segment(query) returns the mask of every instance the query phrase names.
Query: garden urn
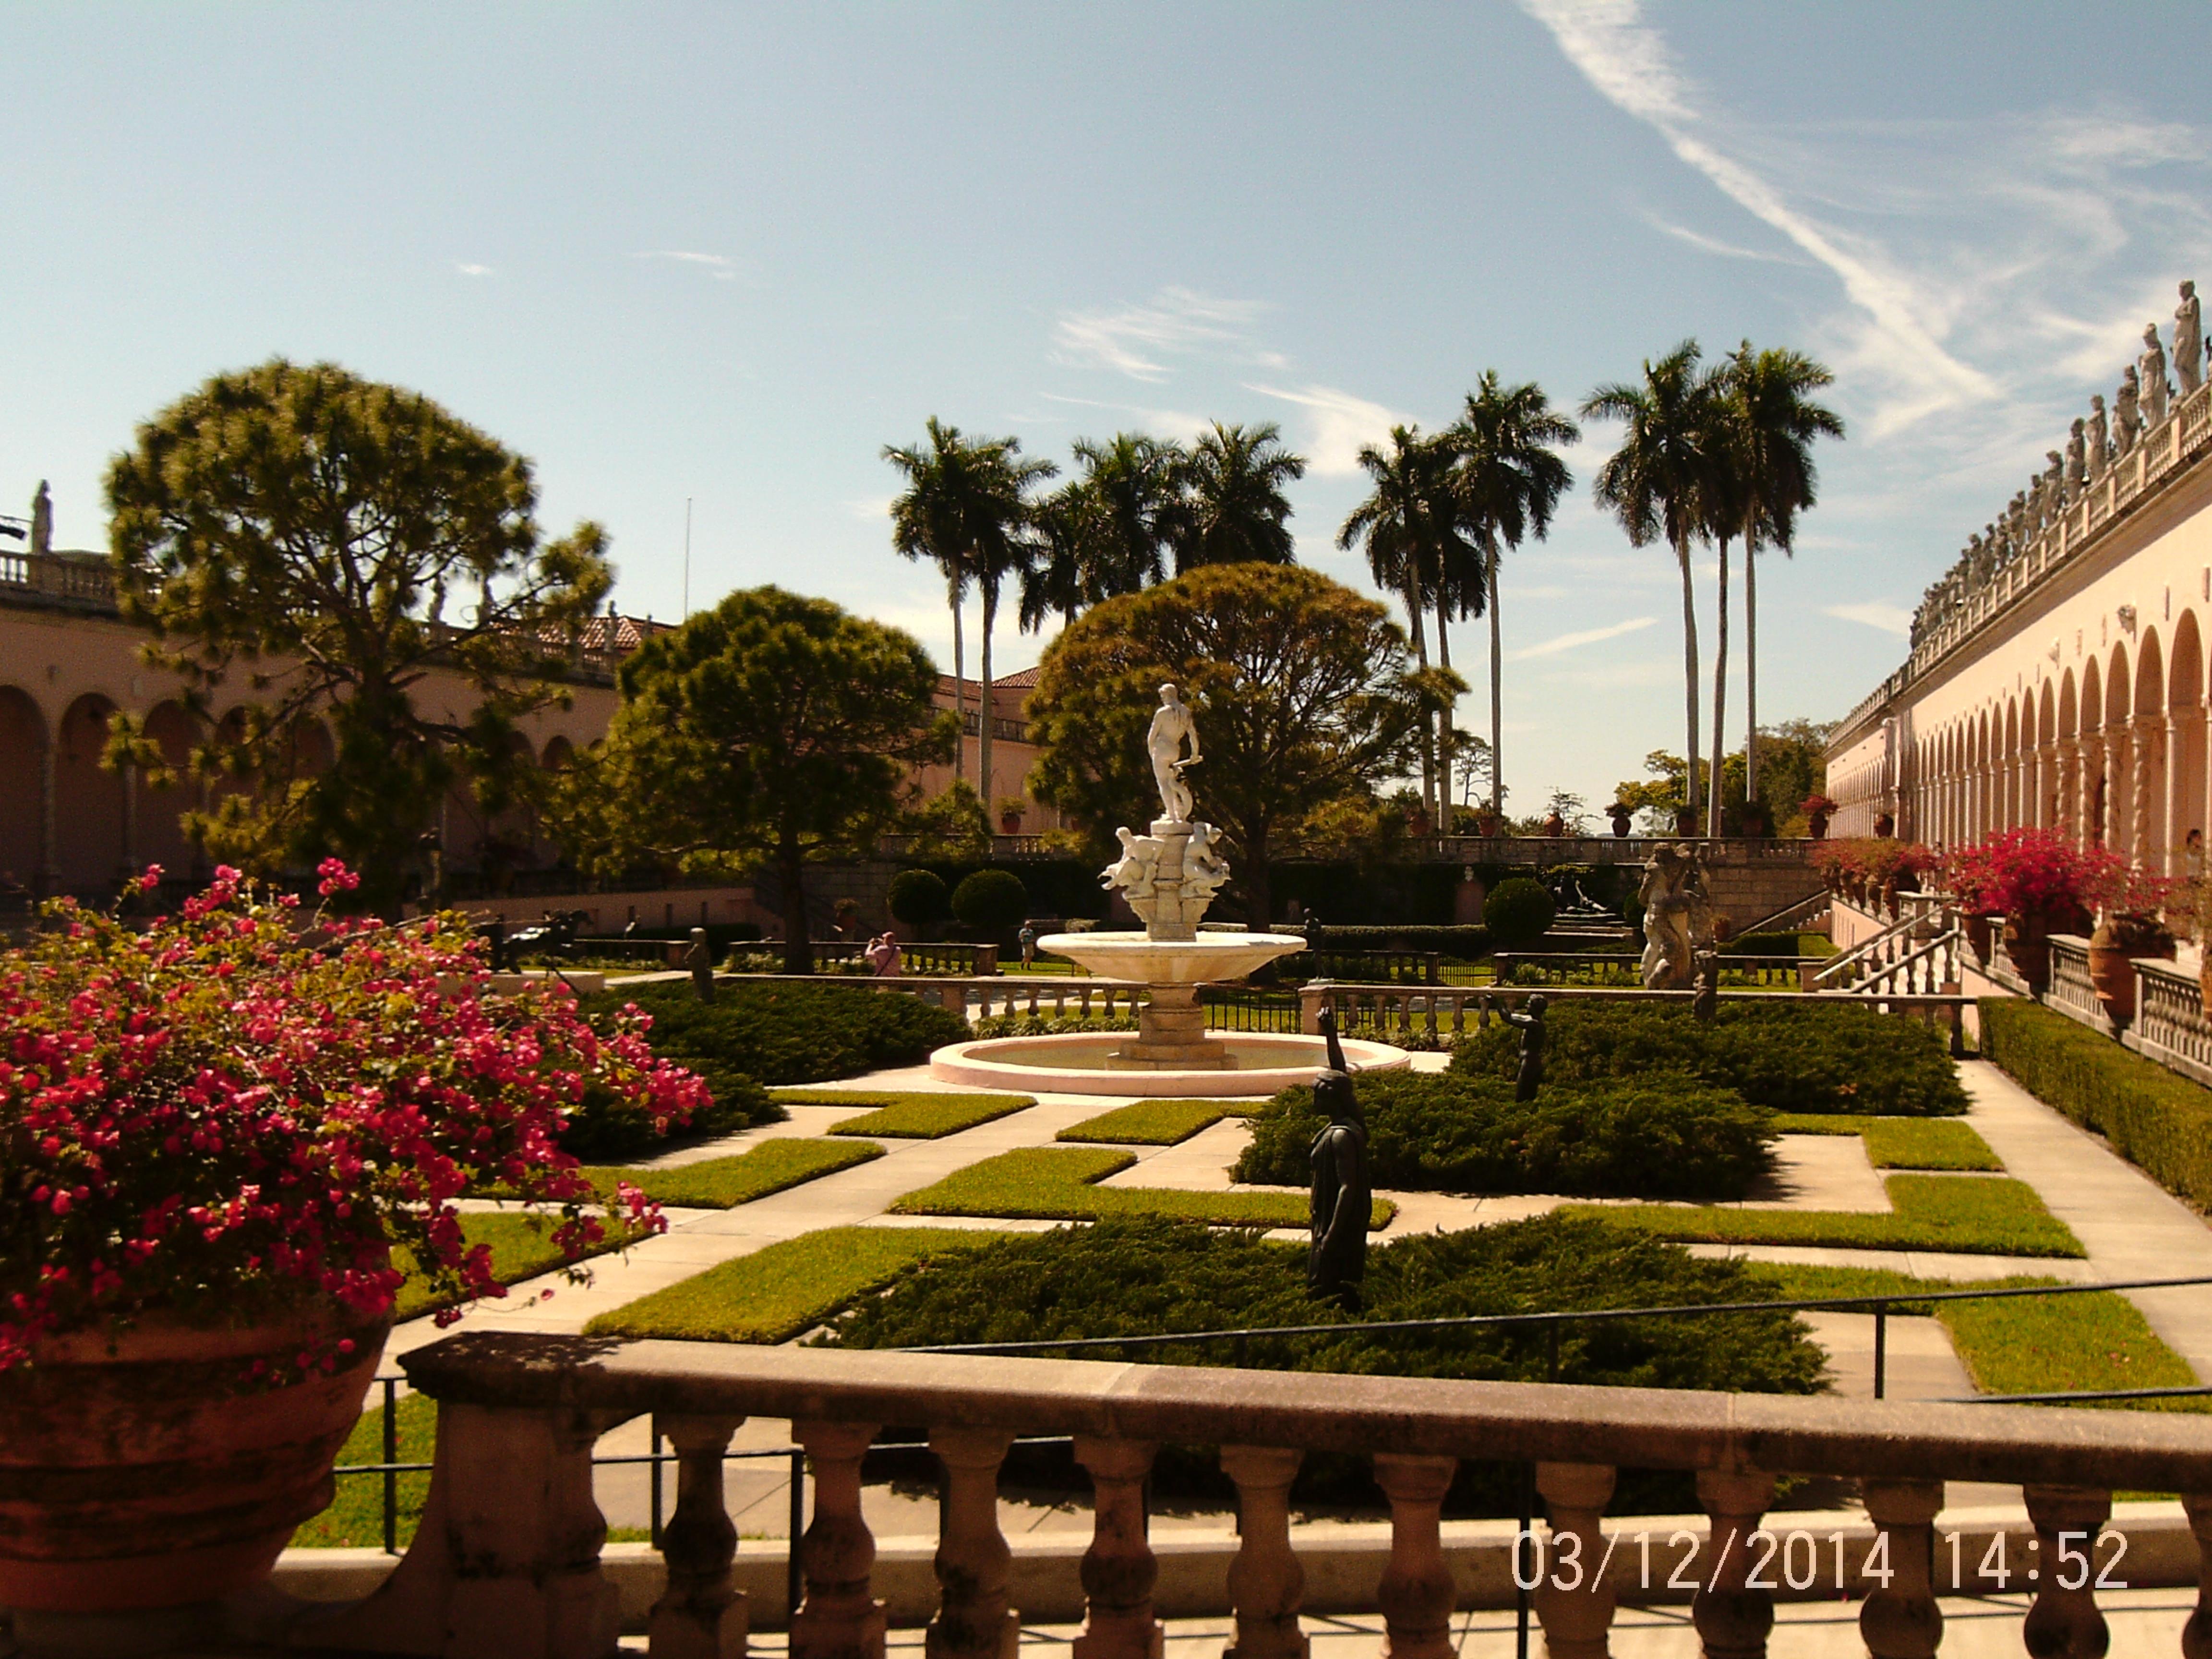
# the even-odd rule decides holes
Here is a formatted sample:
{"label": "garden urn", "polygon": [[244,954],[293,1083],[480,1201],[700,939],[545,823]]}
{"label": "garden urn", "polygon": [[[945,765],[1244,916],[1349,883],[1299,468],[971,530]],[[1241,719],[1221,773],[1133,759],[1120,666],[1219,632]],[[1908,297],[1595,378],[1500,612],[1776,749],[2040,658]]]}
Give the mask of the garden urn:
{"label": "garden urn", "polygon": [[348,1323],[319,1312],[246,1325],[204,1328],[156,1313],[132,1324],[46,1339],[33,1348],[31,1363],[0,1373],[0,1606],[21,1614],[137,1612],[209,1605],[264,1581],[295,1528],[331,1502],[333,1461],[357,1420],[391,1322]]}
{"label": "garden urn", "polygon": [[1824,811],[1816,811],[1808,815],[1808,832],[1811,838],[1822,841],[1826,838],[1831,815]]}
{"label": "garden urn", "polygon": [[1993,946],[1992,919],[1986,914],[1970,910],[1962,915],[1960,926],[1977,968],[1987,968]]}
{"label": "garden urn", "polygon": [[2049,982],[2049,951],[2047,920],[2042,916],[2013,913],[2007,915],[2003,944],[2005,953],[2020,978],[2034,992],[2040,994]]}
{"label": "garden urn", "polygon": [[1607,809],[1613,834],[1615,839],[1626,839],[1629,837],[1632,829],[1632,814],[1626,808],[1618,805]]}
{"label": "garden urn", "polygon": [[2088,972],[2098,1000],[2116,1025],[2131,1023],[2136,1009],[2136,958],[2154,957],[2171,958],[2175,949],[2172,937],[2153,921],[2134,916],[2118,916],[2100,922],[2091,935],[2087,954]]}

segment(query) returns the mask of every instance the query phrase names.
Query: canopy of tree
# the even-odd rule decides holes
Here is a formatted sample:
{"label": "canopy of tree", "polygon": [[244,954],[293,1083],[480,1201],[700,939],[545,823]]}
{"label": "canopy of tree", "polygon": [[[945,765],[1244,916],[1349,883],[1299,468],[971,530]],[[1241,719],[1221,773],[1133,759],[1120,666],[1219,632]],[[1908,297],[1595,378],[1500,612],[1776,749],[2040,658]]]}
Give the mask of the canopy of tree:
{"label": "canopy of tree", "polygon": [[[389,908],[457,770],[495,805],[515,764],[513,720],[562,695],[558,679],[577,634],[612,586],[603,531],[589,522],[550,544],[540,539],[530,464],[424,397],[324,364],[301,367],[281,360],[216,377],[140,428],[134,447],[112,463],[106,485],[118,590],[125,616],[155,630],[149,659],[181,673],[203,736],[190,763],[195,773],[227,781],[211,810],[185,814],[186,829],[217,856],[264,871],[340,854],[362,873],[362,902]],[[109,759],[142,765],[157,785],[175,781],[163,754],[136,723],[118,715]],[[434,667],[459,675],[476,699],[466,717],[428,710],[416,692]],[[334,738],[334,763],[314,776],[295,776],[295,744],[307,720],[327,720]]]}
{"label": "canopy of tree", "polygon": [[1332,803],[1364,793],[1408,761],[1425,702],[1408,673],[1404,637],[1380,605],[1306,568],[1243,562],[1206,567],[1158,586],[1100,604],[1072,623],[1046,651],[1027,711],[1042,753],[1030,782],[1036,795],[1078,816],[1103,848],[1116,824],[1146,825],[1159,812],[1144,742],[1162,683],[1176,683],[1196,713],[1204,759],[1190,775],[1200,816],[1221,828],[1248,914],[1256,926],[1271,917],[1267,861],[1281,840]]}
{"label": "canopy of tree", "polygon": [[579,866],[612,873],[649,863],[691,873],[731,873],[765,860],[781,875],[788,972],[811,970],[804,870],[810,859],[866,854],[908,802],[910,769],[950,757],[955,722],[932,706],[937,672],[917,641],[900,630],[848,614],[832,603],[767,586],[738,592],[641,647],[622,669],[623,702],[605,740],[557,779],[553,817]]}

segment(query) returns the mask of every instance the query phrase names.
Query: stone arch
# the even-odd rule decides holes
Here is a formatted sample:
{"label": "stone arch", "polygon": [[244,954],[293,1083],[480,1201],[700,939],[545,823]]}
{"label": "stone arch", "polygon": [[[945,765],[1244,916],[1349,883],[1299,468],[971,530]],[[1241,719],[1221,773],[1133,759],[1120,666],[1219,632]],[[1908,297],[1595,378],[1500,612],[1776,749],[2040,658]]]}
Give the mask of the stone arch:
{"label": "stone arch", "polygon": [[539,763],[542,769],[548,771],[565,769],[574,763],[574,748],[570,739],[564,736],[556,734],[545,743]]}
{"label": "stone arch", "polygon": [[305,716],[295,722],[288,733],[285,746],[285,762],[290,777],[295,780],[314,778],[329,770],[335,763],[335,743],[325,723],[313,716]]}
{"label": "stone arch", "polygon": [[2156,629],[2147,629],[2138,648],[2131,700],[2134,716],[2130,744],[2130,791],[2127,848],[2137,863],[2147,870],[2163,871],[2166,863],[2166,813],[2170,793],[2164,654]]}
{"label": "stone arch", "polygon": [[28,891],[42,889],[46,877],[46,769],[48,740],[45,718],[34,698],[18,687],[0,687],[0,902],[20,905]]}
{"label": "stone arch", "polygon": [[64,713],[55,750],[54,806],[57,836],[54,863],[60,887],[80,895],[100,896],[112,889],[123,872],[126,856],[125,783],[121,775],[100,764],[115,705],[105,696],[93,692],[76,698]]}
{"label": "stone arch", "polygon": [[159,746],[167,769],[176,775],[174,785],[158,788],[143,770],[136,775],[135,836],[132,860],[136,865],[160,864],[172,878],[190,878],[201,861],[183,829],[179,816],[197,805],[201,791],[189,775],[190,757],[196,733],[191,716],[179,702],[165,700],[148,713],[144,724],[146,738]]}
{"label": "stone arch", "polygon": [[2059,809],[2061,756],[2057,745],[2058,727],[2057,696],[2051,680],[2045,680],[2039,693],[2038,743],[2038,791],[2036,824],[2045,829],[2057,827],[2064,822]]}
{"label": "stone arch", "polygon": [[2114,643],[2103,683],[2105,696],[2102,722],[2107,729],[2123,726],[2130,715],[2133,684],[2125,644]]}
{"label": "stone arch", "polygon": [[2185,608],[2174,627],[2166,688],[2168,772],[2167,821],[2169,828],[2166,873],[2178,876],[2200,874],[2207,806],[2208,753],[2203,647],[2196,611]]}
{"label": "stone arch", "polygon": [[1999,792],[2002,808],[2000,821],[2002,827],[2009,828],[2022,822],[2024,794],[2021,777],[2021,727],[2020,699],[2008,696],[2004,699],[2001,787]]}

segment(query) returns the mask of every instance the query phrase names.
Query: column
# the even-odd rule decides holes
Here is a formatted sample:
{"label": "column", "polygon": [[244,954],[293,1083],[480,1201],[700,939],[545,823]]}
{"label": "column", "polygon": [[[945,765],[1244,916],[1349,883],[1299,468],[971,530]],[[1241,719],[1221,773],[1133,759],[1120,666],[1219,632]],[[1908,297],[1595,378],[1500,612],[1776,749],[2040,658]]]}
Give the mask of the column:
{"label": "column", "polygon": [[946,1470],[939,1538],[933,1566],[940,1588],[940,1607],[925,1635],[926,1659],[1013,1659],[1018,1643],[1018,1617],[1008,1602],[1011,1552],[997,1521],[998,1472],[1012,1439],[1011,1433],[993,1430],[941,1430],[932,1431],[929,1443]]}
{"label": "column", "polygon": [[1774,1621],[1771,1592],[1749,1588],[1746,1583],[1754,1562],[1751,1540],[1773,1497],[1774,1478],[1759,1472],[1698,1471],[1696,1480],[1698,1499],[1711,1522],[1707,1549],[1698,1565],[1704,1583],[1692,1597],[1692,1622],[1702,1641],[1705,1659],[1765,1659],[1767,1637]]}
{"label": "column", "polygon": [[2134,721],[2133,804],[2130,853],[2139,868],[2162,872],[2166,839],[2165,831],[2167,750],[2166,740],[2167,720],[2164,712],[2138,714]]}
{"label": "column", "polygon": [[2057,807],[2063,787],[2058,744],[2054,740],[2045,740],[2039,748],[2039,779],[2035,823],[2038,827],[2048,830],[2059,827]]}
{"label": "column", "polygon": [[119,770],[123,793],[121,874],[127,878],[137,876],[142,871],[137,856],[138,837],[138,799],[140,769],[135,763],[124,765]]}
{"label": "column", "polygon": [[1310,1646],[1299,1625],[1304,1576],[1290,1541],[1290,1488],[1304,1455],[1295,1449],[1224,1445],[1219,1463],[1238,1488],[1238,1550],[1228,1571],[1228,1588],[1235,1620],[1235,1636],[1224,1650],[1224,1659],[1307,1659]]}
{"label": "column", "polygon": [[738,1534],[726,1511],[724,1496],[724,1453],[742,1417],[676,1415],[655,1420],[656,1431],[669,1437],[678,1457],[678,1498],[673,1514],[663,1530],[661,1548],[667,1571],[665,1589],[647,1615],[651,1659],[744,1659],[749,1621],[744,1595],[735,1589],[732,1572]]}
{"label": "column", "polygon": [[46,737],[41,754],[42,896],[50,896],[60,890],[58,850],[57,754],[58,732]]}
{"label": "column", "polygon": [[1616,1601],[1614,1591],[1598,1574],[1607,1553],[1600,1522],[1615,1486],[1616,1470],[1606,1466],[1539,1462],[1536,1472],[1536,1486],[1546,1504],[1551,1531],[1543,1577],[1532,1598],[1542,1627],[1547,1659],[1606,1659]]}
{"label": "column", "polygon": [[1886,1540],[1887,1564],[1893,1575],[1887,1583],[1869,1590],[1861,1609],[1860,1627],[1870,1659],[1934,1659],[1941,1643],[1943,1622],[1933,1583],[1934,1520],[1944,1504],[1945,1485],[1936,1480],[1868,1480],[1862,1489],[1868,1514]]}
{"label": "column", "polygon": [[789,1648],[793,1659],[884,1659],[886,1621],[884,1604],[870,1594],[875,1543],[861,1512],[860,1462],[878,1429],[877,1424],[794,1421],[793,1436],[805,1449],[815,1484],[815,1516],[799,1543],[805,1580],[803,1601],[792,1618]]}
{"label": "column", "polygon": [[2080,799],[2080,746],[2077,738],[2070,735],[2058,739],[2058,773],[2054,805],[2054,827],[2071,840],[2080,840],[2081,828],[2077,812]]}
{"label": "column", "polygon": [[2191,787],[2203,763],[2204,733],[2203,709],[2191,706],[2169,711],[2166,750],[2167,779],[2164,874],[2178,878],[2191,873],[2186,868],[2186,841],[2191,829],[2203,830],[2203,823],[2197,812],[2197,791]]}
{"label": "column", "polygon": [[1152,1596],[1158,1565],[1146,1538],[1143,1484],[1158,1449],[1154,1443],[1078,1435],[1074,1445],[1075,1457],[1091,1474],[1094,1488],[1094,1531],[1079,1570],[1086,1600],[1085,1628],[1073,1644],[1073,1659],[1160,1659],[1164,1646],[1164,1631],[1153,1616]]}
{"label": "column", "polygon": [[[2109,1649],[2109,1628],[2094,1600],[2095,1547],[2098,1534],[2112,1511],[2110,1492],[2073,1487],[2031,1486],[2023,1488],[2028,1516],[2037,1534],[2035,1599],[2024,1619],[2021,1635],[2028,1653],[2058,1659],[2101,1659]],[[2086,1567],[2075,1563],[2076,1556],[2087,1559]]]}
{"label": "column", "polygon": [[1453,1458],[1378,1453],[1375,1459],[1375,1477],[1389,1500],[1392,1514],[1391,1553],[1377,1589],[1377,1602],[1385,1620],[1384,1659],[1456,1659],[1449,1625],[1455,1600],[1455,1586],[1440,1544],[1440,1507],[1458,1466]]}

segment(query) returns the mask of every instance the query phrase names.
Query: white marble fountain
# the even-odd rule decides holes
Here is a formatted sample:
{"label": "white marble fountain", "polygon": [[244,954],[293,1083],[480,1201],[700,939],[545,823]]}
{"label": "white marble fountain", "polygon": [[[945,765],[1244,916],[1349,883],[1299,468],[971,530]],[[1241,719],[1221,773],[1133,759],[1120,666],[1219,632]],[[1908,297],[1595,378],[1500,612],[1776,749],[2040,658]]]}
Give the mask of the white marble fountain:
{"label": "white marble fountain", "polygon": [[[1142,933],[1101,932],[1048,935],[1038,942],[1042,950],[1071,958],[1095,977],[1146,985],[1150,1000],[1139,1009],[1139,1031],[1000,1038],[958,1043],[934,1051],[930,1069],[940,1079],[981,1086],[1068,1093],[1161,1097],[1267,1095],[1288,1085],[1308,1082],[1326,1062],[1325,1042],[1320,1036],[1249,1033],[1208,1036],[1196,994],[1200,985],[1241,979],[1273,959],[1304,948],[1305,939],[1291,934],[1199,931],[1198,923],[1229,874],[1212,825],[1193,818],[1194,801],[1183,773],[1200,759],[1194,725],[1175,686],[1167,685],[1146,740],[1164,811],[1145,836],[1119,829],[1122,855],[1103,873],[1107,887],[1119,890],[1146,927]],[[1346,1040],[1346,1060],[1355,1070],[1402,1069],[1409,1063],[1406,1052],[1383,1043]]]}

